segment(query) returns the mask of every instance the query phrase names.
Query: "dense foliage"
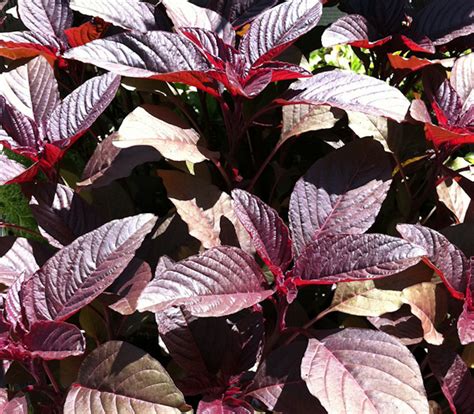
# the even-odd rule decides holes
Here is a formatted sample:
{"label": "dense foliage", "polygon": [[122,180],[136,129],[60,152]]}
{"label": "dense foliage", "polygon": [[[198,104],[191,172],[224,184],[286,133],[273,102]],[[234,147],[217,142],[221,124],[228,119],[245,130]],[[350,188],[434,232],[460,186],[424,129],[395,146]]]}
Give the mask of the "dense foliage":
{"label": "dense foliage", "polygon": [[[211,0],[205,1],[169,0],[20,0],[0,2],[0,55],[3,63],[0,78],[0,331],[0,412],[5,413],[155,413],[248,414],[257,412],[353,414],[474,413],[474,155],[474,53],[474,2],[465,0]],[[337,5],[343,13],[330,25],[317,25]]]}

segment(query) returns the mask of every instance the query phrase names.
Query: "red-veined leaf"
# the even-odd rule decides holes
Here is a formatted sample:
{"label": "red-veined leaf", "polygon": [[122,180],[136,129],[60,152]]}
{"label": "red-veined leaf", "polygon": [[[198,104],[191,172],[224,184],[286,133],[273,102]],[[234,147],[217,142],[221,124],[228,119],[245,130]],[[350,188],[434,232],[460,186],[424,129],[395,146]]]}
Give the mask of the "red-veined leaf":
{"label": "red-veined leaf", "polygon": [[474,53],[470,52],[468,55],[462,56],[455,61],[451,74],[450,81],[451,84],[459,96],[461,100],[465,105],[471,95],[471,100],[473,100],[472,93],[474,89]]}

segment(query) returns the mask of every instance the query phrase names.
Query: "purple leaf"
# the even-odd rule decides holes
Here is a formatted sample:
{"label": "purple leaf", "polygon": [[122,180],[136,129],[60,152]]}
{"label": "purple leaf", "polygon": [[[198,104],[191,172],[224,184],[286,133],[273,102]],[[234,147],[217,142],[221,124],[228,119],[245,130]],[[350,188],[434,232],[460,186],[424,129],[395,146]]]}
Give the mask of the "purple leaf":
{"label": "purple leaf", "polygon": [[26,47],[39,52],[37,53],[44,53],[48,55],[59,53],[61,46],[61,42],[53,35],[50,32],[46,33],[23,31],[16,31],[14,32],[8,32],[0,33],[0,46],[14,49]]}
{"label": "purple leaf", "polygon": [[400,122],[404,120],[410,104],[407,98],[397,89],[382,81],[369,76],[338,70],[334,70],[314,75],[310,78],[299,80],[291,85],[287,94],[283,99],[278,99],[277,102],[284,104],[292,104],[303,103],[317,105],[330,105],[341,109],[354,111],[372,115],[378,115],[390,118]]}
{"label": "purple leaf", "polygon": [[97,348],[86,357],[81,366],[76,383],[72,385],[65,402],[64,412],[75,414],[92,414],[98,412],[128,412],[132,414],[147,413],[178,413],[187,411],[191,408],[186,405],[182,393],[177,389],[172,380],[160,363],[140,349],[127,343],[116,341],[110,341]]}
{"label": "purple leaf", "polygon": [[6,295],[4,303],[4,309],[5,319],[11,326],[14,331],[19,324],[23,329],[23,318],[22,305],[20,295],[21,288],[24,281],[27,273],[23,272],[15,279],[13,283],[9,288]]}
{"label": "purple leaf", "polygon": [[0,405],[0,407],[2,414],[27,414],[29,413],[28,402],[27,398],[24,396],[19,396],[21,397],[16,397],[5,403],[5,405]]}
{"label": "purple leaf", "polygon": [[81,181],[77,184],[77,188],[80,190],[106,186],[115,180],[129,176],[134,168],[142,164],[157,161],[162,157],[159,153],[148,146],[137,146],[130,148],[121,149],[115,146],[113,142],[118,136],[114,133],[106,138],[99,144],[85,167],[81,177]]}
{"label": "purple leaf", "polygon": [[290,138],[310,131],[314,131],[322,129],[330,129],[341,119],[345,116],[344,112],[336,108],[332,108],[328,106],[319,106],[303,104],[296,104],[283,107],[283,121],[281,137],[279,143],[280,145]]}
{"label": "purple leaf", "polygon": [[252,306],[262,301],[272,294],[272,290],[264,289],[265,279],[260,269],[251,256],[239,249],[231,247],[216,247],[196,256],[183,260],[161,274],[149,284],[140,297],[138,304],[138,310],[159,312],[174,306],[185,305],[190,313],[200,317],[223,316],[231,314]]}
{"label": "purple leaf", "polygon": [[144,238],[151,230],[156,220],[152,215],[145,214],[113,221],[102,226],[98,229],[78,238],[71,244],[61,250],[54,256],[35,274],[25,282],[23,290],[23,299],[28,319],[32,323],[38,320],[50,320],[63,321],[91,302],[98,296],[118,277],[128,264],[141,244]]}
{"label": "purple leaf", "polygon": [[442,279],[450,292],[455,298],[463,299],[467,288],[467,280],[469,268],[469,264],[465,256],[462,251],[452,244],[441,234],[429,228],[418,225],[410,225],[405,224],[397,226],[397,230],[401,234],[403,238],[411,243],[419,246],[426,250],[426,254],[429,264]]}
{"label": "purple leaf", "polygon": [[322,11],[322,6],[319,0],[289,0],[265,12],[257,17],[252,23],[248,31],[241,41],[239,48],[240,52],[245,55],[253,66],[257,66],[260,64],[272,59],[280,54],[300,37],[315,27],[319,21]]}
{"label": "purple leaf", "polygon": [[413,32],[419,36],[427,36],[436,45],[443,45],[459,37],[472,34],[474,29],[474,6],[472,2],[461,0],[436,0],[428,3],[414,19]]}
{"label": "purple leaf", "polygon": [[42,140],[35,121],[29,118],[9,105],[5,104],[3,97],[0,95],[0,123],[2,128],[6,134],[2,133],[1,135],[2,143],[15,151],[31,158],[37,153],[42,144]]}
{"label": "purple leaf", "polygon": [[381,278],[400,272],[417,263],[426,255],[426,249],[407,242],[401,239],[379,234],[343,235],[327,235],[308,246],[302,254],[295,260],[294,277],[301,279],[300,284],[329,284],[341,282],[358,281]]}
{"label": "purple leaf", "polygon": [[369,322],[375,326],[379,330],[397,338],[405,345],[414,345],[422,342],[424,333],[420,320],[412,314],[408,305],[405,305],[397,311],[391,313],[387,313],[378,317],[368,317]]}
{"label": "purple leaf", "polygon": [[[13,282],[17,275],[22,273],[31,274],[35,272],[50,258],[54,251],[45,244],[24,238],[8,237],[2,237],[0,240],[0,275],[0,283],[8,285],[7,280],[11,280]],[[13,280],[8,279],[8,274],[15,275]],[[2,281],[1,277],[6,277]]]}
{"label": "purple leaf", "polygon": [[27,192],[31,195],[30,206],[31,211],[37,222],[41,233],[49,242],[53,246],[60,248],[73,242],[76,238],[97,228],[102,223],[96,211],[77,194],[70,188],[60,184],[55,185],[51,184],[40,183],[25,187]]}
{"label": "purple leaf", "polygon": [[235,40],[235,33],[230,23],[217,13],[211,10],[199,7],[185,0],[163,0],[162,3],[165,7],[168,15],[174,24],[175,30],[183,27],[198,28],[204,29],[213,32],[223,40],[227,45],[233,45]]}
{"label": "purple leaf", "polygon": [[362,47],[369,48],[383,44],[390,40],[392,36],[382,37],[365,17],[357,14],[352,14],[338,19],[325,30],[321,39],[323,47],[331,47],[336,45],[349,44],[358,47]]}
{"label": "purple leaf", "polygon": [[457,323],[458,333],[460,340],[463,345],[474,343],[474,257],[470,257],[470,270],[468,276],[468,280],[466,292],[466,298],[461,315],[460,315]]}
{"label": "purple leaf", "polygon": [[429,347],[428,360],[432,371],[440,384],[444,395],[448,401],[451,409],[454,414],[461,414],[474,412],[474,395],[472,391],[474,388],[474,378],[462,358],[446,346],[440,347]]}
{"label": "purple leaf", "polygon": [[121,299],[108,307],[123,315],[129,315],[135,312],[136,310],[137,303],[141,293],[152,279],[153,275],[149,264],[135,257],[119,277],[109,289],[111,291],[117,294]]}
{"label": "purple leaf", "polygon": [[172,82],[181,82],[203,88],[205,83],[211,80],[204,74],[212,69],[209,63],[196,46],[190,41],[181,35],[159,31],[152,31],[145,34],[135,33],[124,33],[93,41],[83,46],[75,48],[67,52],[64,56],[69,59],[73,59],[92,64],[121,75],[133,77],[152,77]]}
{"label": "purple leaf", "polygon": [[64,30],[72,25],[73,14],[69,7],[69,0],[18,0],[18,10],[21,20],[27,28],[34,32],[38,32],[44,35],[54,34],[56,38],[60,39],[65,38]]}
{"label": "purple leaf", "polygon": [[396,339],[382,332],[358,329],[346,329],[321,340],[311,339],[301,364],[301,374],[312,394],[319,399],[321,403],[329,413],[348,414],[377,414],[383,412],[411,412],[419,414],[429,414],[429,409],[419,366],[411,352]]}
{"label": "purple leaf", "polygon": [[175,307],[155,314],[160,335],[174,361],[184,369],[186,373],[198,378],[206,378],[210,384],[218,385],[222,380],[227,381],[234,375],[238,375],[252,368],[259,357],[263,346],[264,324],[262,313],[258,312],[244,311],[228,318],[197,318],[193,316],[183,307]]}
{"label": "purple leaf", "polygon": [[40,321],[33,324],[30,330],[25,336],[23,340],[25,346],[30,351],[32,356],[40,358],[44,360],[60,360],[72,356],[77,356],[83,354],[85,350],[85,339],[79,329],[74,325],[65,322],[45,321]]}
{"label": "purple leaf", "polygon": [[166,158],[176,161],[188,161],[194,163],[202,162],[213,156],[215,157],[219,154],[213,153],[203,146],[199,144],[200,138],[200,134],[168,107],[161,105],[152,105],[146,104],[138,107],[123,120],[118,132],[115,136],[115,146],[122,148],[127,148],[135,146],[150,146],[157,150]]}
{"label": "purple leaf", "polygon": [[114,98],[120,83],[120,77],[110,73],[104,75],[95,77],[87,81],[68,95],[54,111],[49,119],[47,127],[49,138],[53,141],[68,141],[73,139],[86,131],[106,108]]}
{"label": "purple leaf", "polygon": [[466,345],[474,343],[474,306],[469,306],[467,302],[464,305],[463,310],[461,314],[458,319],[457,325],[458,333],[461,344]]}
{"label": "purple leaf", "polygon": [[297,183],[291,196],[289,215],[291,233],[297,252],[301,253],[308,244],[325,234],[336,234],[340,233],[355,234],[361,234],[368,230],[374,222],[389,189],[391,182],[391,166],[390,161],[381,144],[371,138],[357,140],[317,161]]}
{"label": "purple leaf", "polygon": [[235,190],[231,193],[234,200],[234,208],[237,216],[242,224],[247,230],[258,253],[264,262],[276,276],[282,277],[292,260],[292,244],[287,227],[276,211],[264,203],[258,198],[242,190]]}
{"label": "purple leaf", "polygon": [[254,411],[242,406],[234,406],[229,405],[221,399],[213,399],[208,397],[203,399],[199,402],[196,414],[250,414],[254,413]]}
{"label": "purple leaf", "polygon": [[267,9],[273,6],[277,3],[277,0],[209,0],[206,7],[216,11],[221,14],[236,27],[239,27],[244,25]]}
{"label": "purple leaf", "polygon": [[4,185],[9,183],[25,172],[26,168],[21,164],[13,160],[11,160],[3,154],[0,154],[0,163],[2,167],[0,170],[0,185]]}
{"label": "purple leaf", "polygon": [[462,110],[462,102],[460,98],[448,79],[445,78],[445,73],[437,70],[437,68],[426,68],[423,77],[423,85],[426,93],[430,101],[437,104],[441,108],[443,115],[447,118],[446,122],[450,125],[456,124]]}
{"label": "purple leaf", "polygon": [[307,341],[302,341],[283,346],[270,353],[260,365],[252,381],[245,390],[245,396],[255,398],[265,404],[268,410],[273,410],[284,414],[299,413],[303,413],[322,414],[326,412],[315,397],[310,394],[304,380],[301,378],[300,365],[307,346]]}
{"label": "purple leaf", "polygon": [[0,87],[3,95],[9,104],[33,120],[39,125],[49,117],[60,101],[57,83],[54,77],[54,72],[51,66],[44,57],[40,56],[31,60],[25,65],[20,66],[14,70],[2,74],[0,78]]}
{"label": "purple leaf", "polygon": [[382,33],[390,34],[398,32],[401,28],[401,23],[406,14],[406,0],[379,1],[365,0],[349,0],[346,2],[350,12],[364,16]]}
{"label": "purple leaf", "polygon": [[[474,53],[470,53],[470,54],[462,56],[455,61],[453,68],[451,73],[450,82],[452,86],[455,90],[463,103],[466,104],[471,94],[474,89]],[[474,97],[470,97],[471,101],[474,100]]]}
{"label": "purple leaf", "polygon": [[154,8],[151,4],[137,0],[71,0],[71,9],[88,16],[99,17],[108,22],[126,29],[146,33],[147,31],[157,29],[154,14]]}

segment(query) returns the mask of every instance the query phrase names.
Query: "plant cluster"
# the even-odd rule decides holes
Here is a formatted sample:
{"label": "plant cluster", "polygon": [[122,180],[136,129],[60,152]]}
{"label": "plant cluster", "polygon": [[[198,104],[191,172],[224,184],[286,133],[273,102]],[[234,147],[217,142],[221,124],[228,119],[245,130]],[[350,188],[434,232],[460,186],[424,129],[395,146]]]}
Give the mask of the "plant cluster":
{"label": "plant cluster", "polygon": [[[335,414],[474,413],[474,177],[474,53],[474,2],[463,0],[285,0],[161,0],[19,0],[14,6],[0,1],[0,55],[3,61],[0,79],[0,223],[0,412],[5,413],[152,413],[249,414],[258,412]],[[318,26],[321,16],[335,3],[345,14],[327,27]]]}

